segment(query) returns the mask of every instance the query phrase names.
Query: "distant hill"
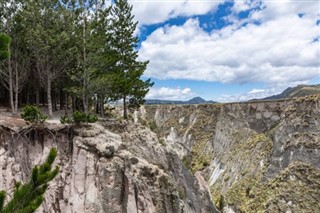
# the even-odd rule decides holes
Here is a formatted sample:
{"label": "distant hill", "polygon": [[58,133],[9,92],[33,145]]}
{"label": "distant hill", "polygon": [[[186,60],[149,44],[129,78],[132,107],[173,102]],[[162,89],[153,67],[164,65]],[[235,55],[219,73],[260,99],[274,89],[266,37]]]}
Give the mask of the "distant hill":
{"label": "distant hill", "polygon": [[320,84],[316,85],[299,85],[295,87],[290,87],[285,90],[280,94],[268,97],[259,100],[269,100],[284,99],[288,98],[301,97],[309,95],[320,94]]}
{"label": "distant hill", "polygon": [[146,100],[145,104],[147,105],[158,104],[162,105],[160,104],[199,104],[212,103],[216,103],[218,102],[211,101],[207,101],[200,97],[195,97],[187,101],[182,101],[168,100],[152,99],[146,99]]}

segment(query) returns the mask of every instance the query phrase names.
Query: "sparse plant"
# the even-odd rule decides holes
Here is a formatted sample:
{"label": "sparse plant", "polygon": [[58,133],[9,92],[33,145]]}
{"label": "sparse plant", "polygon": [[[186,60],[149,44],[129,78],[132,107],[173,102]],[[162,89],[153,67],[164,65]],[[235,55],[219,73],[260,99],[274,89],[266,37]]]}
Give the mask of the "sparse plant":
{"label": "sparse plant", "polygon": [[166,146],[165,140],[163,138],[159,138],[159,142],[162,146]]}
{"label": "sparse plant", "polygon": [[33,105],[26,105],[23,109],[22,114],[21,112],[21,117],[26,121],[32,123],[44,123],[45,121],[48,117],[42,113],[38,107]]}
{"label": "sparse plant", "polygon": [[225,205],[224,195],[223,197],[222,193],[220,196],[219,203],[218,207],[220,211],[223,211],[223,209]]}
{"label": "sparse plant", "polygon": [[148,125],[151,130],[151,131],[156,132],[157,132],[158,126],[157,128],[157,124],[155,120],[153,120],[149,122]]}
{"label": "sparse plant", "polygon": [[147,121],[144,119],[140,117],[138,117],[138,119],[139,123],[143,126],[147,126]]}

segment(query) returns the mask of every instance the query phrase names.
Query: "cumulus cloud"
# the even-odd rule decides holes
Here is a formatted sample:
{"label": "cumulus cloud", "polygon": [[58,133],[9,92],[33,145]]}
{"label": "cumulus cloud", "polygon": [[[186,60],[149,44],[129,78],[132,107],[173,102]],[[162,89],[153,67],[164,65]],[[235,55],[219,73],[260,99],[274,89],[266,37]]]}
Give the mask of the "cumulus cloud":
{"label": "cumulus cloud", "polygon": [[[319,12],[313,3],[313,7],[300,2],[280,3],[277,7],[267,2],[265,9],[256,12],[256,19],[261,20],[261,25],[256,25],[251,23],[239,28],[239,24],[230,25],[217,31],[207,32],[202,29],[197,19],[188,19],[183,26],[165,26],[154,31],[142,44],[139,52],[141,60],[151,60],[145,75],[161,79],[183,79],[231,83],[238,83],[261,82],[269,84],[292,84],[302,81],[306,82],[320,75],[320,53],[319,42],[313,40],[319,37],[319,27],[316,23]],[[304,17],[299,17],[297,12],[305,13]],[[238,8],[238,12],[244,9]],[[247,10],[248,6],[243,8]]]}
{"label": "cumulus cloud", "polygon": [[136,20],[139,21],[139,25],[147,25],[165,22],[167,20],[179,16],[187,16],[185,17],[196,15],[200,15],[205,14],[215,9],[219,3],[224,2],[223,0],[219,1],[197,0],[198,1],[182,0],[129,0],[129,3],[133,5],[133,11],[135,15]]}
{"label": "cumulus cloud", "polygon": [[185,89],[178,88],[174,88],[163,87],[159,88],[151,88],[149,92],[146,96],[147,99],[153,99],[172,100],[187,100],[191,99],[194,95],[194,94],[190,88],[183,88]]}

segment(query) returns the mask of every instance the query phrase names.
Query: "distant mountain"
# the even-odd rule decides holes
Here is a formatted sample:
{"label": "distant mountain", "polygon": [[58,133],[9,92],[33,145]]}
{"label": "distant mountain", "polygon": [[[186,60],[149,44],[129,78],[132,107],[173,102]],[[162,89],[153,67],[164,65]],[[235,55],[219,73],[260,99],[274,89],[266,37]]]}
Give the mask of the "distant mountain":
{"label": "distant mountain", "polygon": [[301,97],[309,95],[320,94],[320,84],[316,85],[299,85],[295,87],[290,87],[285,90],[280,94],[268,97],[259,100],[269,100],[284,99],[288,98]]}
{"label": "distant mountain", "polygon": [[153,105],[170,104],[199,104],[212,103],[216,103],[218,102],[211,101],[207,101],[200,97],[195,97],[187,101],[182,101],[168,100],[152,99],[146,99],[146,100],[145,104],[149,105]]}

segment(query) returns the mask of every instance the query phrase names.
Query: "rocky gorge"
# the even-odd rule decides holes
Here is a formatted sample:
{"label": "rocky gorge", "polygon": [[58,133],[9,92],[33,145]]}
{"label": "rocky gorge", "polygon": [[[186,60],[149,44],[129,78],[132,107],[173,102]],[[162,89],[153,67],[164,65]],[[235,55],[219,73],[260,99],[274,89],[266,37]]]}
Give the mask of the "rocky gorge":
{"label": "rocky gorge", "polygon": [[1,122],[0,139],[0,187],[8,192],[8,200],[12,194],[12,190],[16,181],[26,182],[29,178],[32,167],[43,162],[51,147],[56,147],[58,151],[58,156],[55,163],[60,167],[60,173],[51,183],[45,195],[45,201],[36,212],[71,212],[75,213],[90,212],[126,212],[130,213],[139,212],[218,212],[211,201],[207,186],[190,173],[174,152],[169,152],[159,143],[155,133],[140,125],[126,122],[103,123],[74,128],[66,125],[54,124],[31,128],[21,121],[16,125],[12,126],[13,120]]}
{"label": "rocky gorge", "polygon": [[32,167],[44,160],[51,147],[58,148],[58,156],[55,162],[60,168],[60,173],[51,183],[45,195],[45,202],[36,212],[154,212],[193,213],[226,212],[320,212],[320,180],[320,95],[284,100],[220,104],[182,105],[154,105],[142,106],[133,116],[134,122],[114,120],[104,121],[80,127],[60,124],[48,124],[36,127],[26,125],[23,120],[6,118],[0,121],[0,188],[6,190],[10,196],[15,182],[28,180]]}
{"label": "rocky gorge", "polygon": [[320,205],[318,201],[320,194],[320,95],[314,95],[292,99],[271,101],[261,101],[241,103],[190,105],[145,106],[136,115],[136,119],[147,125],[157,133],[160,141],[170,150],[174,150],[194,174],[200,173],[209,184],[213,201],[218,208],[223,212],[320,212]]}

